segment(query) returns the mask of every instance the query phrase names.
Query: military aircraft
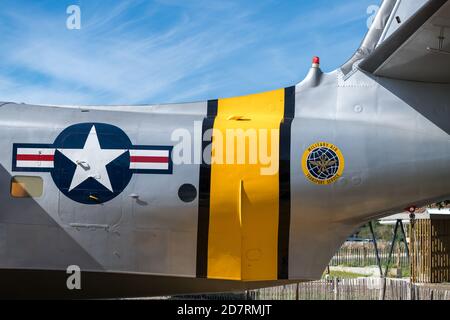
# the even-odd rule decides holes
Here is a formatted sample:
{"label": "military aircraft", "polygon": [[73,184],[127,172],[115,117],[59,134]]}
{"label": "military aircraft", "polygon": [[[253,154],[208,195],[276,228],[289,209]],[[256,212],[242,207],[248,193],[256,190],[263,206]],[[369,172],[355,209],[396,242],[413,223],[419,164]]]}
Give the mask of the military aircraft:
{"label": "military aircraft", "polygon": [[[320,278],[331,257],[345,239],[365,222],[411,208],[450,198],[450,5],[447,0],[385,0],[360,47],[350,60],[331,73],[322,73],[317,57],[306,79],[295,86],[249,96],[183,104],[137,106],[42,106],[5,102],[0,104],[0,292],[4,297],[127,297],[219,292],[271,286]],[[81,290],[67,287],[70,265],[80,268]]]}

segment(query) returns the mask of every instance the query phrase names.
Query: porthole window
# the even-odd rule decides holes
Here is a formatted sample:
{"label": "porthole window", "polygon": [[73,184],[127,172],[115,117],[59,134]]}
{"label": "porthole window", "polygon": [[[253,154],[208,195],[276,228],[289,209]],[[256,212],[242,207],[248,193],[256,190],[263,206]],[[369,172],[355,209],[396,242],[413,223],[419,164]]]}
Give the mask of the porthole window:
{"label": "porthole window", "polygon": [[197,197],[197,191],[195,187],[191,184],[184,184],[179,188],[178,195],[180,199],[184,202],[189,203],[194,201]]}
{"label": "porthole window", "polygon": [[11,181],[11,196],[15,198],[37,198],[42,196],[43,192],[43,180],[41,177],[31,176],[14,176]]}

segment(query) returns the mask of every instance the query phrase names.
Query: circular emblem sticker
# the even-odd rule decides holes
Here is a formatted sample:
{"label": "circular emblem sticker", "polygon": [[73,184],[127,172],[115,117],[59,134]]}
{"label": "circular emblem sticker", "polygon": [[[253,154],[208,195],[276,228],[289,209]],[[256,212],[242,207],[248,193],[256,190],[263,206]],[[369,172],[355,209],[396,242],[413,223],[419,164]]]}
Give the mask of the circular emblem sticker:
{"label": "circular emblem sticker", "polygon": [[338,147],[330,143],[324,142],[318,142],[308,147],[304,153],[302,159],[302,168],[305,175],[312,182],[319,185],[328,185],[334,183],[342,176],[345,165],[344,158]]}

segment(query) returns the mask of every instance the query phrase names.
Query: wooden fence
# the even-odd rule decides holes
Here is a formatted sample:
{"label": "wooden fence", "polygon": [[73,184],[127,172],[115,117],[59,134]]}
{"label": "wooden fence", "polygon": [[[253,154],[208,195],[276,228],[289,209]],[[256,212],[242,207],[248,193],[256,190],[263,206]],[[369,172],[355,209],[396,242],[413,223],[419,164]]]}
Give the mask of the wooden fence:
{"label": "wooden fence", "polygon": [[411,230],[411,252],[412,270],[411,274],[414,282],[431,283],[435,283],[450,282],[450,219],[429,219],[425,220],[416,220],[413,232]]}
{"label": "wooden fence", "polygon": [[301,283],[277,287],[246,291],[245,292],[197,295],[189,295],[170,297],[164,297],[170,299],[221,300],[384,300],[450,300],[450,285],[411,284],[408,280],[403,279],[379,278],[370,278],[342,279],[335,278],[331,279],[325,279],[318,281]]}
{"label": "wooden fence", "polygon": [[[330,261],[330,266],[338,266],[361,267],[372,266],[377,265],[376,252],[373,243],[355,244],[345,243]],[[396,244],[393,253],[390,266],[409,267],[409,260],[406,248],[403,243],[400,245]],[[379,253],[382,266],[387,264],[390,249],[390,245],[386,244],[382,244],[379,248]]]}
{"label": "wooden fence", "polygon": [[273,288],[248,291],[246,297],[253,300],[382,300],[384,295],[384,300],[450,300],[450,285],[444,286],[436,286],[412,284],[407,280],[400,279],[364,278],[356,279],[333,279],[302,283]]}

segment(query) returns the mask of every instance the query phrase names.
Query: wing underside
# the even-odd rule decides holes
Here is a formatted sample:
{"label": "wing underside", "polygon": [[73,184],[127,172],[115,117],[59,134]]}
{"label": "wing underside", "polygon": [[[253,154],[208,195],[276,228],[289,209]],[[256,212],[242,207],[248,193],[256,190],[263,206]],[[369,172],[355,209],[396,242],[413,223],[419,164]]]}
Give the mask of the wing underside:
{"label": "wing underside", "polygon": [[450,83],[450,2],[447,0],[430,0],[387,39],[378,45],[376,49],[359,64],[359,68],[378,76],[413,81],[437,83]]}

